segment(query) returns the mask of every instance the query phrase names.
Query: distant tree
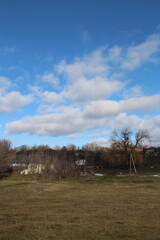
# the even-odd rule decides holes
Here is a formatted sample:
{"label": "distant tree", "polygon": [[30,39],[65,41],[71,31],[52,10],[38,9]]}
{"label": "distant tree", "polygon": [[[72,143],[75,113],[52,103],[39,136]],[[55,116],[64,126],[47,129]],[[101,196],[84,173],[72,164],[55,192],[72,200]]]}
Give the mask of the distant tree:
{"label": "distant tree", "polygon": [[30,147],[26,145],[22,145],[18,147],[17,150],[22,151],[27,151],[29,148]]}
{"label": "distant tree", "polygon": [[57,150],[61,150],[61,147],[59,145],[55,145],[54,147],[53,145],[53,149],[59,151]]}
{"label": "distant tree", "polygon": [[4,173],[9,169],[11,161],[12,161],[14,156],[14,152],[11,148],[11,141],[9,140],[3,139],[1,140],[0,141],[0,174],[3,176]]}
{"label": "distant tree", "polygon": [[67,147],[68,150],[72,151],[76,151],[77,149],[76,145],[72,144],[68,144]]}
{"label": "distant tree", "polygon": [[38,151],[44,151],[49,149],[51,148],[47,145],[39,145],[37,148]]}
{"label": "distant tree", "polygon": [[88,151],[95,151],[99,150],[100,147],[95,143],[93,142],[89,143],[88,143],[83,146],[82,149]]}
{"label": "distant tree", "polygon": [[87,160],[87,165],[94,167],[96,167],[97,164],[95,160],[96,159],[96,155],[100,148],[96,143],[89,143],[85,144],[82,148],[83,151],[84,149],[85,154],[86,162]]}

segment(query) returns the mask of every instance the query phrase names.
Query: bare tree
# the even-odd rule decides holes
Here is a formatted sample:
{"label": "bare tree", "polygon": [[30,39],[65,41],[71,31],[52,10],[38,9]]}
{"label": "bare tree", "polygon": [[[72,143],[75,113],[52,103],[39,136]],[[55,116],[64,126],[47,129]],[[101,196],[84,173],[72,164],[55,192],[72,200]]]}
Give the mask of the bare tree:
{"label": "bare tree", "polygon": [[133,147],[136,148],[137,146],[141,146],[145,143],[144,142],[148,141],[146,142],[150,142],[151,139],[150,136],[149,132],[146,130],[142,130],[138,131],[135,135],[135,141]]}
{"label": "bare tree", "polygon": [[96,143],[92,142],[93,143],[88,143],[83,146],[82,149],[83,151],[84,149],[85,154],[86,164],[92,168],[93,171],[96,166],[97,165],[95,159],[96,155],[100,148]]}
{"label": "bare tree", "polygon": [[111,147],[114,151],[116,150],[123,155],[123,158],[126,163],[129,163],[129,152],[134,151],[139,146],[140,148],[143,144],[145,142],[150,140],[150,136],[148,131],[146,130],[140,130],[134,134],[130,129],[126,128],[125,129],[119,130],[115,130],[112,132],[111,143]]}
{"label": "bare tree", "polygon": [[[79,172],[75,163],[75,156],[74,151],[68,150],[65,146],[60,149],[56,150],[52,149],[47,146],[43,145],[36,147],[32,147],[32,148],[25,152],[21,152],[20,157],[20,158],[24,157],[26,163],[28,163],[27,172],[26,174],[32,174],[35,178],[35,176],[53,179],[59,180],[64,178],[71,177],[76,177],[80,173]],[[25,170],[21,173],[25,174]]]}
{"label": "bare tree", "polygon": [[127,151],[128,147],[135,148],[138,146],[142,146],[145,140],[149,141],[150,140],[150,136],[148,131],[146,130],[139,130],[139,131],[135,133],[134,137],[133,138],[133,133],[130,129],[126,128],[119,131],[118,130],[114,130],[112,133],[111,141],[112,147],[114,147],[122,150]]}
{"label": "bare tree", "polygon": [[120,130],[122,131],[115,130],[112,132],[111,143],[112,148],[115,148],[126,152],[129,146],[133,145],[132,144],[131,136],[132,134],[131,130],[130,130],[126,128],[127,129]]}
{"label": "bare tree", "polygon": [[11,144],[10,140],[3,139],[1,140],[0,141],[0,174],[3,176],[4,173],[9,169],[11,161],[12,161],[14,155],[14,151],[11,150]]}
{"label": "bare tree", "polygon": [[68,150],[71,151],[76,151],[77,149],[76,145],[72,144],[68,144],[67,147]]}

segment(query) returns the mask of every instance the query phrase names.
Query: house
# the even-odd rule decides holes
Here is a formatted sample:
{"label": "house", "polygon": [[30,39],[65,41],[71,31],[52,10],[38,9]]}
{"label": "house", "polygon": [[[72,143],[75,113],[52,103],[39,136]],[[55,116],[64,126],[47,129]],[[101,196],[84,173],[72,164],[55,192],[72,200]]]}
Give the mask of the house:
{"label": "house", "polygon": [[86,165],[85,152],[83,150],[79,149],[75,152],[75,163],[78,167],[82,168]]}
{"label": "house", "polygon": [[144,152],[145,156],[156,156],[154,157],[160,156],[160,147],[150,147],[144,150],[146,151]]}
{"label": "house", "polygon": [[144,149],[144,153],[143,151],[145,162],[147,165],[154,165],[152,166],[156,165],[159,166],[160,164],[160,147],[151,147]]}

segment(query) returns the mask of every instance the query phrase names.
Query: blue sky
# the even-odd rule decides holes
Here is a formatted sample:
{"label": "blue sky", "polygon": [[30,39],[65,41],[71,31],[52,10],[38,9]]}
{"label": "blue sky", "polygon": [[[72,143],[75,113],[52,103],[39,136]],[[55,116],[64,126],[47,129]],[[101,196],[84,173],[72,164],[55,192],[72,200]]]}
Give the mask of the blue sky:
{"label": "blue sky", "polygon": [[6,138],[11,140],[14,146],[19,146],[25,144],[30,146],[45,144],[52,146],[57,145],[63,146],[71,143],[80,146],[90,142],[94,142],[107,147],[112,130],[128,127],[136,131],[147,128],[152,138],[152,145],[160,145],[160,32],[160,1],[156,0],[48,0],[0,0],[0,138]]}

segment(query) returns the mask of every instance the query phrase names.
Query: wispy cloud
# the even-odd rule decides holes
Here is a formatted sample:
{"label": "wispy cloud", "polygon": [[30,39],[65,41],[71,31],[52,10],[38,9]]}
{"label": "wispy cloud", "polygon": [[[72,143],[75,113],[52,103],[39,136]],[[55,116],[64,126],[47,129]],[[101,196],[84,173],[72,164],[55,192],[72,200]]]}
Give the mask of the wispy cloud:
{"label": "wispy cloud", "polygon": [[143,63],[148,62],[156,62],[157,60],[157,58],[156,57],[158,52],[160,52],[160,34],[158,33],[157,33],[150,35],[146,40],[146,41],[138,45],[132,46],[125,49],[125,56],[120,65],[121,68],[125,70],[133,70],[141,66]]}
{"label": "wispy cloud", "polygon": [[14,54],[16,52],[16,48],[14,47],[5,47],[4,49],[4,53],[7,54]]}
{"label": "wispy cloud", "polygon": [[141,97],[144,95],[143,91],[141,86],[136,85],[132,87],[122,92],[124,93],[122,94],[125,99],[127,99]]}
{"label": "wispy cloud", "polygon": [[98,139],[94,139],[90,142],[88,143],[94,143],[98,145],[98,146],[105,147],[109,147],[110,146],[110,142],[109,139],[103,138],[96,138]]}
{"label": "wispy cloud", "polygon": [[89,45],[92,39],[90,34],[89,31],[85,30],[84,30],[81,32],[82,42],[84,45],[85,46]]}
{"label": "wispy cloud", "polygon": [[58,88],[59,84],[59,78],[56,76],[51,72],[46,72],[41,75],[38,75],[37,77],[38,79],[43,81],[44,82],[48,83],[52,85],[52,87]]}
{"label": "wispy cloud", "polygon": [[12,85],[11,80],[10,82],[9,78],[2,76],[0,76],[0,94],[4,94],[2,93],[6,92],[6,90],[10,88]]}
{"label": "wispy cloud", "polygon": [[72,134],[68,135],[69,140],[70,139],[73,139],[78,138],[83,136],[83,134]]}

